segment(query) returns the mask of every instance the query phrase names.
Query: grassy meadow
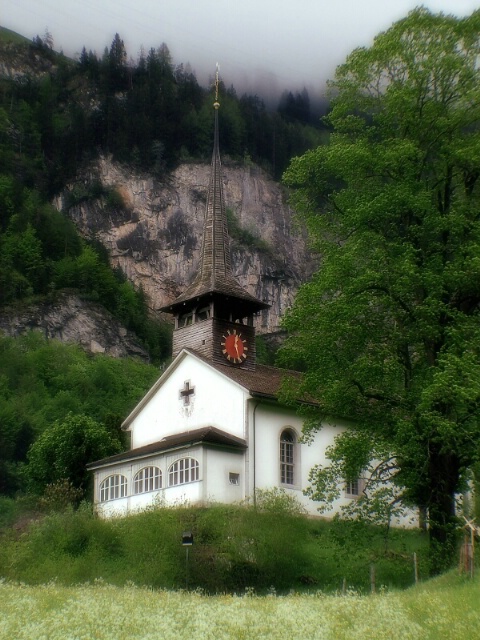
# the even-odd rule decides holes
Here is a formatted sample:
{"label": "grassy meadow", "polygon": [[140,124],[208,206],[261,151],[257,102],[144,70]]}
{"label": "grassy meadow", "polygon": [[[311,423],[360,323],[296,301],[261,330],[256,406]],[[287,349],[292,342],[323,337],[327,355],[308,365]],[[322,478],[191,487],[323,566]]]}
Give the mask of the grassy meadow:
{"label": "grassy meadow", "polygon": [[[86,502],[79,509],[42,513],[26,509],[29,505],[5,498],[0,500],[0,640],[115,640],[187,638],[216,639],[343,639],[460,640],[478,637],[480,630],[480,580],[466,578],[455,570],[435,580],[428,580],[428,547],[425,535],[418,531],[385,530],[356,522],[330,522],[302,517],[277,495],[269,495],[261,507],[229,506],[154,508],[139,514],[107,521],[98,519]],[[189,565],[180,539],[184,530],[193,531],[194,545],[189,548]],[[420,584],[414,587],[413,552],[419,559]],[[370,570],[374,565],[376,574],[376,594],[370,594]]]}
{"label": "grassy meadow", "polygon": [[[420,578],[428,576],[428,539],[419,531],[392,530],[387,531],[357,522],[329,522],[319,519],[309,519],[290,511],[291,504],[280,504],[282,496],[269,496],[260,508],[218,505],[203,508],[197,507],[157,508],[124,518],[101,520],[94,515],[90,505],[82,504],[79,509],[43,514],[31,513],[22,520],[14,509],[16,501],[5,499],[0,502],[0,577],[8,581],[39,585],[53,581],[68,586],[101,580],[120,587],[128,583],[154,589],[180,590],[199,588],[211,595],[219,593],[242,593],[248,587],[263,595],[273,588],[279,594],[317,589],[328,592],[351,588],[367,594],[370,590],[370,571],[374,566],[377,588],[407,588],[414,583],[413,553],[417,553]],[[184,530],[193,532],[194,544],[189,550],[189,563],[186,567],[186,549],[180,544]]]}
{"label": "grassy meadow", "polygon": [[255,596],[248,590],[242,595],[226,595],[206,596],[198,592],[157,591],[133,586],[116,587],[100,583],[71,587],[54,584],[30,586],[5,582],[0,584],[0,640],[42,640],[112,640],[200,638],[206,640],[260,639],[381,640],[470,640],[477,637],[480,630],[480,582],[467,580],[453,573],[402,592],[388,591],[373,595],[361,595],[350,590],[344,595],[326,595],[319,591],[300,594]]}

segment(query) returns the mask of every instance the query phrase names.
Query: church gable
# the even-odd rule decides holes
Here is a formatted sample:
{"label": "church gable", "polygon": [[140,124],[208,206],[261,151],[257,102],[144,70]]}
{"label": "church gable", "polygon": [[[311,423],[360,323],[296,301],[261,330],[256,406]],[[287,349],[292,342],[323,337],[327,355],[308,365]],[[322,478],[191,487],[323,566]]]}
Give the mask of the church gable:
{"label": "church gable", "polygon": [[247,391],[237,383],[227,378],[208,364],[190,352],[183,352],[153,387],[125,421],[123,427],[131,432],[131,448],[137,448],[157,442],[163,438],[208,426],[212,426],[240,438],[245,438],[243,418],[245,400],[248,395]]}

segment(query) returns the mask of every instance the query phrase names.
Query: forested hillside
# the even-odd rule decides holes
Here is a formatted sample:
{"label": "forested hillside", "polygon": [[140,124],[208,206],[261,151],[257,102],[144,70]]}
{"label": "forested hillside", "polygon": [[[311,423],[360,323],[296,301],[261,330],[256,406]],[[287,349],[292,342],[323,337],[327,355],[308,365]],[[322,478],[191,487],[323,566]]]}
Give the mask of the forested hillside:
{"label": "forested hillside", "polygon": [[[76,62],[53,51],[50,34],[30,42],[19,42],[4,30],[0,50],[1,65],[0,92],[0,306],[37,296],[53,296],[58,289],[72,288],[101,303],[139,336],[154,359],[163,361],[169,352],[169,334],[150,318],[147,303],[142,291],[136,291],[121,272],[110,270],[107,255],[100,245],[81,240],[71,222],[49,204],[65,185],[102,154],[137,170],[168,179],[169,172],[181,162],[210,158],[212,141],[211,89],[200,87],[193,72],[181,64],[174,66],[166,44],[142,54],[136,62],[129,59],[121,38],[117,35],[101,57],[84,49]],[[313,127],[308,94],[285,92],[275,112],[268,112],[259,96],[237,96],[234,88],[222,87],[221,132],[222,153],[235,159],[259,164],[274,176],[279,177],[292,157],[319,143],[326,134],[317,123]],[[98,184],[99,195],[114,209],[116,193]]]}
{"label": "forested hillside", "polygon": [[[65,425],[77,415],[93,420],[98,440],[109,445],[105,455],[112,453],[125,443],[119,429],[122,420],[159,375],[158,368],[130,359],[118,359],[101,356],[91,356],[75,345],[65,345],[55,341],[47,341],[39,333],[33,332],[25,336],[15,339],[0,336],[0,493],[12,495],[19,490],[34,489],[41,493],[46,485],[68,476],[70,471],[83,472],[90,455],[102,457],[101,450],[88,451],[79,429],[77,441],[71,443],[72,455],[71,469],[63,469],[58,465],[59,448],[49,451],[52,456],[40,482],[34,482],[27,465],[29,447],[43,434],[52,435],[54,424]],[[62,441],[68,441],[67,429],[61,429]],[[76,486],[82,485],[83,477]]]}

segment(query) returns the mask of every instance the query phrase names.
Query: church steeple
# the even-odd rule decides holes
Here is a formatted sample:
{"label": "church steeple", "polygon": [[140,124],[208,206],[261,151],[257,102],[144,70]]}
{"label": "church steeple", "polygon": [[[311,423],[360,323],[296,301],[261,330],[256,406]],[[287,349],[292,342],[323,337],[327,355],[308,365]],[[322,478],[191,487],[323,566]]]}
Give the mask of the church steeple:
{"label": "church steeple", "polygon": [[[178,336],[174,331],[174,357],[183,346],[189,346],[213,357],[220,348],[215,349],[215,336],[203,337],[206,327],[202,323],[206,320],[214,320],[212,328],[218,335],[219,323],[225,325],[223,329],[228,332],[241,332],[234,325],[242,326],[244,333],[247,326],[254,339],[253,314],[270,306],[244,290],[234,277],[232,269],[222,177],[219,143],[218,113],[220,105],[218,99],[218,64],[217,66],[215,89],[214,116],[214,137],[210,176],[206,205],[202,247],[200,262],[195,279],[180,296],[163,310],[175,315],[177,331],[191,326],[192,328]],[[232,358],[237,365],[247,366],[247,360],[236,362],[237,358]],[[193,325],[198,325],[197,330],[193,331]],[[248,359],[254,363],[253,356]],[[202,336],[199,342],[200,332]]]}

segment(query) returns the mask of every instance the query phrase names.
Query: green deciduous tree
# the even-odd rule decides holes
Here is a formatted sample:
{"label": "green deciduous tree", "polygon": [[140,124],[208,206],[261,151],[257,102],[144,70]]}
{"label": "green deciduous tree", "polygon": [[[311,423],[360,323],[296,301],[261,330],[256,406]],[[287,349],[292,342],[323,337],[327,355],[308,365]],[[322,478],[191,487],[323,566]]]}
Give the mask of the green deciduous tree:
{"label": "green deciduous tree", "polygon": [[58,420],[45,430],[30,448],[28,455],[27,472],[32,488],[37,491],[42,491],[49,485],[67,480],[76,488],[86,491],[90,483],[90,475],[85,467],[88,463],[119,452],[122,447],[120,440],[108,429],[88,416],[69,414],[62,420]]}
{"label": "green deciduous tree", "polygon": [[455,541],[455,494],[461,490],[465,470],[478,460],[480,449],[480,183],[480,11],[462,20],[417,9],[376,38],[371,48],[355,50],[338,69],[332,85],[334,100],[328,120],[333,130],[330,143],[294,160],[284,178],[293,191],[294,206],[307,224],[321,265],[311,282],[302,288],[285,322],[292,335],[283,357],[302,363],[306,369],[304,388],[318,399],[322,415],[350,416],[355,422],[354,431],[340,438],[331,453],[333,466],[312,471],[312,493],[318,498],[326,497],[332,476],[352,478],[374,457],[385,460],[387,453],[395,456],[394,482],[404,499],[427,510],[434,572],[443,569],[451,559]]}

